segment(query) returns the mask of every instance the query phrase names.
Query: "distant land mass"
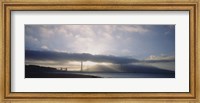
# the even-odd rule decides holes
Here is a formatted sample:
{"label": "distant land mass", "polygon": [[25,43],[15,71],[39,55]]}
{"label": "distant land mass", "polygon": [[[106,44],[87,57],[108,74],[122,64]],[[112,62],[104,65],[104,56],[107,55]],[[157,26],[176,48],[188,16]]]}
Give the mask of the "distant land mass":
{"label": "distant land mass", "polygon": [[26,65],[25,68],[25,78],[98,78],[100,77],[87,75],[76,74],[70,73],[72,74],[63,74],[67,71],[56,70],[58,69],[50,67],[45,67],[33,65]]}

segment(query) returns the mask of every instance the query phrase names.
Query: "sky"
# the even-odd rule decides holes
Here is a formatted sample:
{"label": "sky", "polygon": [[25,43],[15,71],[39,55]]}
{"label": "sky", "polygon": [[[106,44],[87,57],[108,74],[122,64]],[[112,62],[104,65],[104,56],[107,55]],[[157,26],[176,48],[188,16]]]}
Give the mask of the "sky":
{"label": "sky", "polygon": [[[121,24],[115,25],[106,24],[100,25],[66,25],[56,24],[48,25],[42,24],[40,25],[25,25],[25,50],[28,51],[26,57],[27,60],[50,60],[48,59],[54,60],[61,61],[69,59],[74,61],[78,60],[79,56],[76,58],[69,58],[69,56],[82,54],[81,57],[84,55],[90,55],[90,58],[86,56],[84,59],[86,61],[100,62],[117,63],[119,64],[124,63],[137,63],[144,62],[151,63],[150,65],[163,67],[167,67],[175,70],[175,62],[174,64],[175,56],[175,25],[125,25]],[[50,53],[52,57],[46,56],[44,55]],[[36,55],[36,54],[40,53],[40,56]],[[61,58],[62,56],[67,58]],[[168,66],[170,61],[170,67]],[[61,59],[54,59],[59,58]]]}

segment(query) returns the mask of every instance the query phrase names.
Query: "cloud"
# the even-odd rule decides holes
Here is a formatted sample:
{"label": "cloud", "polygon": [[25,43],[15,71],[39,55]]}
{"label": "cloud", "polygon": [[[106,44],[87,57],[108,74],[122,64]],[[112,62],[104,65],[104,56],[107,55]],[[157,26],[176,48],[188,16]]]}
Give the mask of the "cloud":
{"label": "cloud", "polygon": [[101,55],[94,55],[86,53],[63,53],[59,52],[43,51],[36,51],[26,50],[25,52],[25,56],[26,60],[41,60],[46,61],[44,60],[49,61],[87,61],[100,62],[98,63],[104,62],[116,64],[127,64],[129,63],[138,62],[138,60],[130,58],[120,57],[113,56]]}
{"label": "cloud", "polygon": [[175,25],[168,25],[165,32],[163,33],[166,35],[171,34],[169,33],[173,34],[175,33],[171,33],[175,31]]}
{"label": "cloud", "polygon": [[144,62],[153,62],[151,63],[158,62],[175,62],[175,57],[173,56],[167,56],[163,55],[159,56],[151,55],[145,59]]}
{"label": "cloud", "polygon": [[44,51],[40,51],[26,50],[25,53],[25,58],[27,61],[30,60],[47,61],[57,61],[55,62],[62,61],[60,62],[67,61],[91,61],[100,63],[105,62],[105,63],[122,64],[140,63],[146,62],[150,63],[161,62],[174,62],[175,60],[175,59],[168,57],[155,57],[150,56],[150,59],[140,60],[138,60],[134,58],[120,57],[109,55],[94,55],[87,53],[68,53],[60,52]]}
{"label": "cloud", "polygon": [[41,48],[45,50],[46,50],[50,49],[45,45],[44,44]]}
{"label": "cloud", "polygon": [[118,30],[122,31],[131,32],[143,33],[151,31],[149,29],[142,27],[144,26],[138,26],[140,25],[136,26],[124,25],[123,26],[119,26],[118,29]]}
{"label": "cloud", "polygon": [[[75,24],[65,25],[57,24],[48,25],[44,24],[44,25],[38,24],[40,25],[25,25],[25,49],[30,50],[34,50],[39,51],[44,50],[47,46],[49,51],[65,52],[72,53],[84,53],[108,55],[125,56],[137,56],[137,58],[143,58],[147,55],[153,54],[157,54],[161,52],[171,52],[174,44],[172,44],[174,36],[166,39],[169,35],[165,36],[165,38],[161,37],[165,30],[173,27],[169,27],[161,25],[125,25],[127,24],[119,25],[113,24],[97,25],[93,25],[88,24],[88,25]],[[150,34],[148,35],[139,35],[137,34]],[[155,35],[157,33],[160,35]],[[152,32],[155,31],[155,34]],[[159,45],[162,44],[162,46]]]}
{"label": "cloud", "polygon": [[[47,46],[49,50],[54,51],[54,50],[58,51],[77,52],[79,53],[85,51],[91,52],[87,49],[90,48],[96,49],[106,47],[108,47],[105,45],[109,45],[110,40],[114,37],[110,36],[112,35],[112,26],[106,25],[26,25],[25,28],[26,44],[25,42],[26,48],[27,49],[38,50],[42,50],[45,48],[40,48],[44,45],[46,45]],[[34,39],[36,39],[39,41],[34,41]],[[31,45],[33,44],[38,44],[36,45]]]}

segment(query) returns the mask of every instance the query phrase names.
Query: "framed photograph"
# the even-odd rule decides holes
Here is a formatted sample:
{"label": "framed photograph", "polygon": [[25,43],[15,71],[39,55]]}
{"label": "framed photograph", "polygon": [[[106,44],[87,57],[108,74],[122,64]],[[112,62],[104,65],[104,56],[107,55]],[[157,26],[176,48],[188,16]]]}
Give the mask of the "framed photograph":
{"label": "framed photograph", "polygon": [[140,1],[123,1],[119,0],[115,1],[59,1],[43,0],[39,2],[18,0],[10,1],[6,1],[1,2],[2,10],[1,47],[3,48],[1,51],[1,85],[1,101],[10,101],[28,100],[37,102],[57,100],[62,102],[63,99],[70,102],[85,102],[89,101],[114,102],[143,102],[148,101],[140,99],[148,99],[149,102],[161,101],[188,102],[199,102],[199,91],[198,87],[199,83],[198,60],[199,31],[198,27],[199,23],[199,1],[189,1],[191,0],[173,2],[167,1],[165,2],[152,0],[148,2]]}

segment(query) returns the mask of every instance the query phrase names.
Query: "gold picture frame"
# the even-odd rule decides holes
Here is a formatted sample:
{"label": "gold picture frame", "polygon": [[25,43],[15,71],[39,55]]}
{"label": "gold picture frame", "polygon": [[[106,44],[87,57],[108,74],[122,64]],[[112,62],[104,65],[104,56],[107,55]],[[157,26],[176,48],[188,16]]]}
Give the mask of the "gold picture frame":
{"label": "gold picture frame", "polygon": [[[143,0],[93,0],[95,1],[87,0],[76,0],[72,1],[68,0],[55,0],[57,1],[49,0],[43,0],[39,1],[31,0],[3,0],[1,3],[1,17],[0,21],[1,25],[0,31],[1,29],[0,44],[1,52],[0,56],[1,61],[0,76],[0,87],[1,85],[0,94],[0,101],[6,103],[14,102],[12,103],[19,102],[21,103],[34,102],[42,103],[41,102],[47,103],[56,102],[66,102],[64,101],[73,102],[130,102],[141,103],[145,102],[152,103],[162,102],[164,101],[169,102],[192,103],[199,102],[200,97],[199,96],[200,91],[198,87],[199,85],[199,61],[200,57],[198,53],[200,48],[198,47],[200,38],[198,35],[200,33],[199,24],[200,15],[199,11],[200,1],[198,0],[185,0],[181,1],[177,0],[151,0],[147,1]],[[147,93],[149,92],[143,93],[36,93],[22,93],[24,92],[16,93],[11,93],[11,80],[10,76],[11,71],[10,69],[11,65],[10,61],[11,57],[10,53],[11,53],[10,47],[11,25],[11,11],[15,10],[21,11],[28,10],[32,11],[37,10],[42,10],[46,11],[53,10],[53,11],[60,10],[125,10],[135,10],[148,11],[152,10],[157,11],[167,11],[165,10],[174,11],[189,11],[190,21],[189,25],[190,25],[189,31],[190,33],[190,81],[190,92],[186,93],[182,92],[178,93]]]}

